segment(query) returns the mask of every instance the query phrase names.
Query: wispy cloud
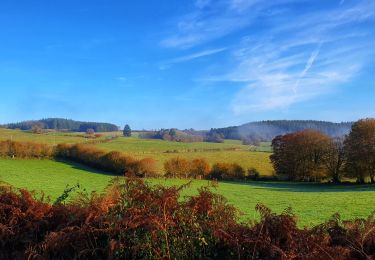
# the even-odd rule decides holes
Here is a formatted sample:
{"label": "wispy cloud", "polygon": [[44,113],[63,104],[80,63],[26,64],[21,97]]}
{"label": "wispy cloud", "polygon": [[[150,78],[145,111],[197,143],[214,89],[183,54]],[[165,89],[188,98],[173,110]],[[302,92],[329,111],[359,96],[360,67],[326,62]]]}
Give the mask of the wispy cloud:
{"label": "wispy cloud", "polygon": [[203,57],[213,55],[224,51],[228,49],[226,48],[213,48],[215,49],[211,49],[205,50],[180,57],[169,60],[165,63],[170,64],[185,62],[189,61]]}
{"label": "wispy cloud", "polygon": [[250,24],[256,16],[258,11],[254,9],[252,13],[246,13],[245,11],[252,7],[256,7],[256,9],[262,9],[265,4],[257,6],[260,1],[258,0],[218,0],[212,1],[198,0],[195,5],[197,9],[181,17],[178,17],[173,21],[174,25],[173,33],[169,33],[161,42],[161,45],[165,47],[178,48],[189,48],[221,37],[231,33],[237,30],[245,27]]}
{"label": "wispy cloud", "polygon": [[[359,1],[354,4],[342,6],[328,10],[324,10],[294,14],[293,21],[282,14],[269,22],[268,27],[262,31],[244,37],[233,53],[233,62],[238,64],[232,69],[209,76],[204,80],[215,81],[228,81],[240,83],[240,88],[231,102],[231,110],[238,115],[263,110],[276,110],[287,108],[296,103],[305,101],[335,91],[336,86],[352,80],[361,70],[375,53],[372,47],[375,39],[368,36],[374,33],[374,27],[364,26],[375,19],[375,1]],[[258,18],[259,22],[264,18]]]}
{"label": "wispy cloud", "polygon": [[127,81],[127,78],[123,76],[118,76],[120,77],[116,77],[115,80],[123,82]]}

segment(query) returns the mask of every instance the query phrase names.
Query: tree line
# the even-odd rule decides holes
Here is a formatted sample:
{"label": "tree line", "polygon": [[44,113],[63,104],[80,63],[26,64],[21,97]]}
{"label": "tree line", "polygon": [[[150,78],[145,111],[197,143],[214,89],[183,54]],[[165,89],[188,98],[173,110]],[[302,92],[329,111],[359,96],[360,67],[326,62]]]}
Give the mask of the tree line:
{"label": "tree line", "polygon": [[185,142],[202,142],[204,141],[204,137],[200,135],[196,135],[188,132],[189,131],[182,131],[175,128],[170,128],[172,129],[162,129],[155,131],[145,131],[140,133],[138,137],[145,139],[159,139],[168,141]]}
{"label": "tree line", "polygon": [[189,160],[184,158],[176,157],[165,161],[164,165],[164,169],[165,173],[164,177],[177,178],[185,178],[217,180],[228,180],[232,181],[235,180],[239,181],[241,180],[250,179],[254,180],[258,179],[260,174],[255,168],[251,168],[246,171],[243,167],[236,163],[219,162],[214,164],[211,166],[208,161],[204,158],[197,158]]}
{"label": "tree line", "polygon": [[209,131],[208,136],[218,136],[224,139],[229,139],[242,140],[246,143],[255,143],[262,141],[270,141],[277,136],[299,131],[306,129],[313,129],[322,132],[331,137],[339,137],[348,134],[351,128],[352,122],[332,123],[332,122],[309,120],[270,120],[268,121],[253,122],[238,126],[234,126],[222,128],[214,128]]}
{"label": "tree line", "polygon": [[364,183],[369,179],[371,183],[375,183],[375,119],[363,119],[354,123],[349,134],[343,137],[337,137],[333,138],[317,130],[308,129],[275,137],[272,142],[273,153],[270,158],[277,175],[287,176],[290,180],[309,181],[319,181],[327,179],[336,183],[341,182],[343,178],[355,178],[358,183]]}
{"label": "tree line", "polygon": [[1,126],[3,127],[11,129],[31,130],[34,128],[47,129],[62,130],[78,132],[86,132],[89,128],[97,132],[109,132],[118,131],[118,127],[116,125],[108,123],[92,122],[88,122],[76,121],[68,119],[56,118],[46,118],[48,119],[34,120],[8,124]]}

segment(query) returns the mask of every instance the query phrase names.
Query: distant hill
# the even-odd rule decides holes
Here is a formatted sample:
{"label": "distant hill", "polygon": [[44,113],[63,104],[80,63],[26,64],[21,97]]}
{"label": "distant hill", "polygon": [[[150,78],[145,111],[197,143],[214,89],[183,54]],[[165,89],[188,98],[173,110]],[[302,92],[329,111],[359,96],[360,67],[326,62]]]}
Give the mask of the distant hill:
{"label": "distant hill", "polygon": [[86,122],[76,121],[68,119],[56,118],[46,118],[48,119],[34,120],[26,121],[15,123],[6,124],[1,126],[2,127],[12,129],[30,130],[34,126],[39,126],[44,129],[51,129],[71,131],[81,132],[85,132],[89,129],[94,129],[95,132],[107,132],[116,131],[119,129],[115,124],[96,122]]}
{"label": "distant hill", "polygon": [[220,135],[225,139],[250,140],[271,141],[275,136],[307,129],[313,129],[318,130],[332,137],[339,137],[348,134],[352,126],[352,122],[348,122],[336,123],[323,121],[305,120],[275,120],[273,121],[267,121],[253,122],[237,126],[223,128],[211,129],[209,134],[213,135],[216,134]]}

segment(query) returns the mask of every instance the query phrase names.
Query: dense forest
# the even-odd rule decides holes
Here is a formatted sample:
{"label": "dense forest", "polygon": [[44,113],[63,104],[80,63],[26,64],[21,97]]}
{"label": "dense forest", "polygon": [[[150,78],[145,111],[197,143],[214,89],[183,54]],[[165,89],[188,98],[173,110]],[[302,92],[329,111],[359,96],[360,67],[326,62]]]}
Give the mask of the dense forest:
{"label": "dense forest", "polygon": [[339,137],[348,134],[351,128],[352,122],[335,123],[331,122],[307,120],[276,120],[274,121],[264,121],[247,123],[240,126],[234,126],[223,128],[211,129],[208,135],[213,136],[220,136],[224,139],[229,139],[257,141],[270,141],[276,136],[299,131],[306,129],[313,129],[321,132],[333,137]]}
{"label": "dense forest", "polygon": [[56,118],[49,118],[45,119],[25,121],[16,123],[12,123],[1,126],[2,127],[12,129],[30,130],[34,127],[37,126],[44,129],[48,129],[63,130],[81,132],[85,132],[89,129],[93,129],[96,132],[105,132],[118,131],[118,127],[116,125],[108,123],[90,122],[86,122],[76,121],[68,119]]}

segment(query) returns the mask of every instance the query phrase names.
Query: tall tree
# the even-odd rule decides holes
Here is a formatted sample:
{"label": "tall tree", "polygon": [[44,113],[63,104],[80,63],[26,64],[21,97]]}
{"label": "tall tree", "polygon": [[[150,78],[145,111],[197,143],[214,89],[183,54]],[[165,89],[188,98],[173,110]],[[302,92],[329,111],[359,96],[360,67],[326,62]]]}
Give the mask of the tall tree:
{"label": "tall tree", "polygon": [[325,154],[324,163],[327,170],[327,173],[331,178],[334,183],[338,183],[340,182],[344,172],[343,173],[343,168],[345,163],[344,142],[344,138],[342,137],[338,137],[333,139],[332,139],[327,148],[327,150]]}
{"label": "tall tree", "polygon": [[351,131],[345,142],[345,154],[347,159],[346,168],[349,176],[357,178],[357,182],[364,183],[366,178],[370,178],[373,184],[375,181],[375,119],[363,119],[353,124]]}
{"label": "tall tree", "polygon": [[127,124],[126,124],[123,130],[123,135],[126,137],[130,137],[131,135],[131,129],[129,125]]}
{"label": "tall tree", "polygon": [[278,136],[272,141],[273,153],[270,158],[275,170],[277,174],[287,175],[291,180],[313,181],[326,177],[326,170],[324,166],[324,159],[327,148],[330,142],[330,138],[326,135],[316,130],[307,129],[302,131],[284,135],[282,136]]}

